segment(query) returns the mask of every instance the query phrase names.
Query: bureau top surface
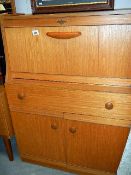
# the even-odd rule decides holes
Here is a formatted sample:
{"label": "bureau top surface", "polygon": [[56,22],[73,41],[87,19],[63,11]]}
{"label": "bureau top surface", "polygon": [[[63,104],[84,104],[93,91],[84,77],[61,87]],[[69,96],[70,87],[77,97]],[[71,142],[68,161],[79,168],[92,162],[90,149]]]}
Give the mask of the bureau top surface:
{"label": "bureau top surface", "polygon": [[67,13],[51,14],[33,15],[4,15],[3,18],[3,22],[2,22],[4,27],[15,27],[34,26],[59,26],[78,25],[95,25],[114,24],[131,24],[131,9],[129,10],[120,10],[108,11],[90,12],[72,13]]}

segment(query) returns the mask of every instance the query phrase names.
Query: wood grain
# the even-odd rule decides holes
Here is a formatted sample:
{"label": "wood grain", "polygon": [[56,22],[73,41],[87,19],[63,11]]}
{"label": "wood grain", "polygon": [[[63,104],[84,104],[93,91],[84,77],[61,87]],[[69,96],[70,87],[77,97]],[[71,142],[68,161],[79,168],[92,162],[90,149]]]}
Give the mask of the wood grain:
{"label": "wood grain", "polygon": [[[97,74],[98,60],[98,31],[97,27],[93,26],[89,27],[84,26],[82,27],[71,27],[67,28],[61,27],[62,28],[53,27],[41,28],[39,27],[34,30],[38,30],[39,34],[38,36],[32,36],[32,28],[6,28],[5,31],[9,57],[11,69],[11,71],[16,72],[42,73],[51,74],[73,75],[94,76]],[[78,30],[82,35],[76,38],[73,38],[69,40],[64,39],[58,40],[51,38],[46,35],[47,32],[77,32]],[[12,51],[17,49],[17,52]],[[15,31],[15,36],[13,35]],[[37,62],[35,61],[37,57]],[[82,41],[85,40],[85,42]]]}
{"label": "wood grain", "polygon": [[25,155],[27,156],[22,156],[22,160],[30,163],[37,164],[51,168],[53,167],[54,168],[59,169],[70,172],[79,174],[84,175],[114,175],[117,173],[112,173],[98,170],[94,169],[87,168],[83,167],[76,166],[63,164],[62,163],[52,162],[48,160],[40,159],[36,158],[38,159],[35,158],[35,160],[33,157],[29,156]]}
{"label": "wood grain", "polygon": [[[9,135],[7,123],[5,119],[0,117],[0,135],[4,136],[8,136]],[[1,116],[1,115],[0,114],[0,116]]]}
{"label": "wood grain", "polygon": [[4,87],[1,85],[0,86],[0,134],[1,136],[5,136],[9,137],[13,135],[14,135],[14,133],[12,123],[10,114],[8,105],[7,100],[5,93]]}
{"label": "wood grain", "polygon": [[[59,89],[60,88],[45,87],[37,83],[32,86],[29,86],[31,85],[27,83],[27,84],[23,83],[25,84],[6,84],[6,88],[8,99],[10,105],[10,109],[14,111],[42,112],[42,111],[46,109],[50,111],[64,112],[71,113],[84,114],[108,118],[115,119],[124,119],[130,121],[131,121],[131,114],[130,110],[131,106],[131,95],[127,94],[112,93],[100,92],[87,91],[77,90],[69,90],[65,88]],[[108,102],[112,102],[114,107],[112,110],[107,110],[104,105]],[[26,97],[22,100],[19,99],[18,96],[19,93],[24,93]]]}
{"label": "wood grain", "polygon": [[65,85],[69,83],[70,83],[70,85],[74,83],[77,83],[78,86],[82,84],[85,85],[93,86],[97,85],[95,86],[115,87],[126,87],[130,89],[131,85],[131,79],[117,78],[109,78],[97,77],[92,77],[74,76],[56,75],[42,74],[28,73],[24,73],[12,72],[12,80],[8,82],[10,83],[17,82],[21,83],[20,82],[19,80],[22,80],[22,82],[28,80],[30,80],[30,83],[33,79],[34,83],[36,79],[38,82],[43,80],[44,84],[47,83],[61,83],[59,84],[65,83]]}
{"label": "wood grain", "polygon": [[[18,144],[20,150],[21,156],[29,159],[30,160],[37,160],[42,163],[42,162],[46,165],[47,161],[51,165],[57,165],[62,167],[62,163],[66,163],[73,168],[81,167],[85,168],[86,173],[88,173],[88,168],[109,172],[114,173],[116,172],[129,132],[129,128],[115,127],[105,125],[101,125],[88,123],[85,124],[82,122],[60,119],[60,118],[37,115],[26,114],[24,113],[12,112],[12,117]],[[73,127],[77,128],[76,129],[76,133],[71,133],[69,129]],[[56,129],[52,129],[50,125],[56,123],[57,127]],[[66,154],[67,156],[67,163],[66,161]],[[66,143],[66,149],[64,148]],[[66,137],[66,142],[64,141]],[[95,142],[93,141],[95,137]],[[94,172],[90,174],[95,174]]]}
{"label": "wood grain", "polygon": [[[119,24],[131,24],[131,15],[130,10],[125,11],[123,10],[120,10],[116,11],[103,12],[91,13],[69,13],[60,14],[42,15],[31,15],[11,16],[5,17],[5,19],[3,22],[3,26],[6,27],[37,27],[44,26],[42,27],[49,26],[60,26],[58,27],[65,26],[78,26],[103,25],[108,24],[106,25]],[[62,25],[57,21],[61,20],[61,19],[65,21]],[[37,19],[37,24],[36,22]]]}
{"label": "wood grain", "polygon": [[[131,75],[130,70],[131,66],[130,59],[131,15],[131,11],[112,12],[59,14],[51,15],[5,16],[2,22],[2,30],[7,63],[6,89],[9,105],[12,115],[17,140],[22,159],[28,161],[55,167],[70,171],[74,171],[80,174],[100,175],[115,174],[121,158],[128,135],[131,124]],[[67,33],[82,32],[79,37],[68,39],[60,39],[52,38],[47,36],[47,32],[54,33]],[[36,31],[34,35],[31,31]]]}
{"label": "wood grain", "polygon": [[[128,128],[115,127],[103,125],[93,124],[89,123],[85,124],[83,124],[83,122],[72,121],[68,121],[67,119],[66,135],[67,153],[67,164],[76,165],[78,166],[89,167],[93,169],[97,169],[102,170],[108,172],[116,172],[123,152],[129,132]],[[72,134],[71,132],[70,134],[69,128],[73,128],[72,127],[76,128],[76,133]]]}
{"label": "wood grain", "polygon": [[[47,27],[43,28],[38,27],[34,30],[38,30],[39,34],[38,36],[32,36],[32,28],[16,29],[11,28],[6,28],[6,38],[11,69],[11,71],[15,72],[26,73],[41,73],[52,75],[89,76],[107,77],[124,78],[131,78],[130,70],[130,66],[131,67],[129,58],[131,53],[129,47],[131,43],[129,39],[131,34],[131,29],[130,25],[115,25],[111,26],[110,25],[97,27],[93,26],[84,27],[70,27],[66,28],[62,27],[57,28],[57,27],[51,28]],[[64,38],[60,40],[57,40],[47,37],[46,34],[49,33],[72,33],[76,31],[80,31],[82,35],[77,38],[69,40],[65,40]],[[30,50],[30,42],[33,49]],[[13,52],[13,50],[17,50],[19,52]],[[23,61],[18,61],[18,57]],[[35,61],[37,56],[37,62]],[[13,35],[15,31],[15,36]]]}
{"label": "wood grain", "polygon": [[131,42],[130,37],[131,39],[131,26],[129,25],[114,25],[112,26],[103,26],[99,27],[99,60],[100,58],[99,65],[99,71],[101,76],[108,77],[116,77],[127,78],[131,78],[131,72],[130,74],[131,65],[130,58],[131,52],[130,48]]}
{"label": "wood grain", "polygon": [[[64,128],[62,119],[54,117],[54,118],[47,116],[35,115],[20,113],[12,112],[12,117],[15,131],[18,143],[19,149],[21,153],[21,156],[28,155],[35,157],[42,158],[52,161],[57,162],[65,162],[64,137],[63,139],[64,132]],[[53,129],[51,126],[56,124],[57,125],[57,129]]]}

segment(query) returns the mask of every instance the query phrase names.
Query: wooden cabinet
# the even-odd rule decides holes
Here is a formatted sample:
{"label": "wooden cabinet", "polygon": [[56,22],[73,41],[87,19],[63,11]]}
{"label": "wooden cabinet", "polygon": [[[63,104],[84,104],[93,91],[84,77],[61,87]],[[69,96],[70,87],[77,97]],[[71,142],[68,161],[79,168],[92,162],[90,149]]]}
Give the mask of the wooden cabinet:
{"label": "wooden cabinet", "polygon": [[124,149],[130,129],[131,121],[131,79],[130,48],[131,42],[130,38],[131,34],[131,15],[129,11],[121,11],[117,12],[91,13],[42,15],[28,16],[16,16],[12,17],[8,16],[4,18],[2,27],[7,64],[7,73],[5,86],[12,118],[21,158],[26,161],[58,168],[82,174],[100,175],[111,174],[116,174]]}

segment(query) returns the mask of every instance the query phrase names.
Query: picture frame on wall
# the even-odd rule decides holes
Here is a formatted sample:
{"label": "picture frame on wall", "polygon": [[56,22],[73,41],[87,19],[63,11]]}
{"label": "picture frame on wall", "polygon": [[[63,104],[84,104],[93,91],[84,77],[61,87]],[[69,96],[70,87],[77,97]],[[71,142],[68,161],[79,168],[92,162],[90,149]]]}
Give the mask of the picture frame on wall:
{"label": "picture frame on wall", "polygon": [[33,14],[51,13],[71,12],[81,12],[86,11],[103,10],[109,10],[114,9],[114,0],[31,0],[32,10]]}

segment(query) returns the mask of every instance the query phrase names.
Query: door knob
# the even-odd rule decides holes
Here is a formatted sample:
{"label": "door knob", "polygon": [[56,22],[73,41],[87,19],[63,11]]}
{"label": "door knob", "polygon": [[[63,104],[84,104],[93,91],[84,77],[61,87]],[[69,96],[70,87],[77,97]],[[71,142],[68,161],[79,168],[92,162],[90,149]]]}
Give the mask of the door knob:
{"label": "door knob", "polygon": [[51,126],[51,128],[55,130],[59,128],[58,127],[57,123],[52,123]]}
{"label": "door knob", "polygon": [[108,102],[105,104],[105,108],[109,110],[113,109],[113,103],[112,102]]}
{"label": "door knob", "polygon": [[76,133],[77,129],[75,127],[71,127],[70,129],[69,127],[69,131],[73,134]]}
{"label": "door knob", "polygon": [[18,99],[23,100],[25,98],[25,94],[23,93],[18,93],[18,96],[17,94]]}

